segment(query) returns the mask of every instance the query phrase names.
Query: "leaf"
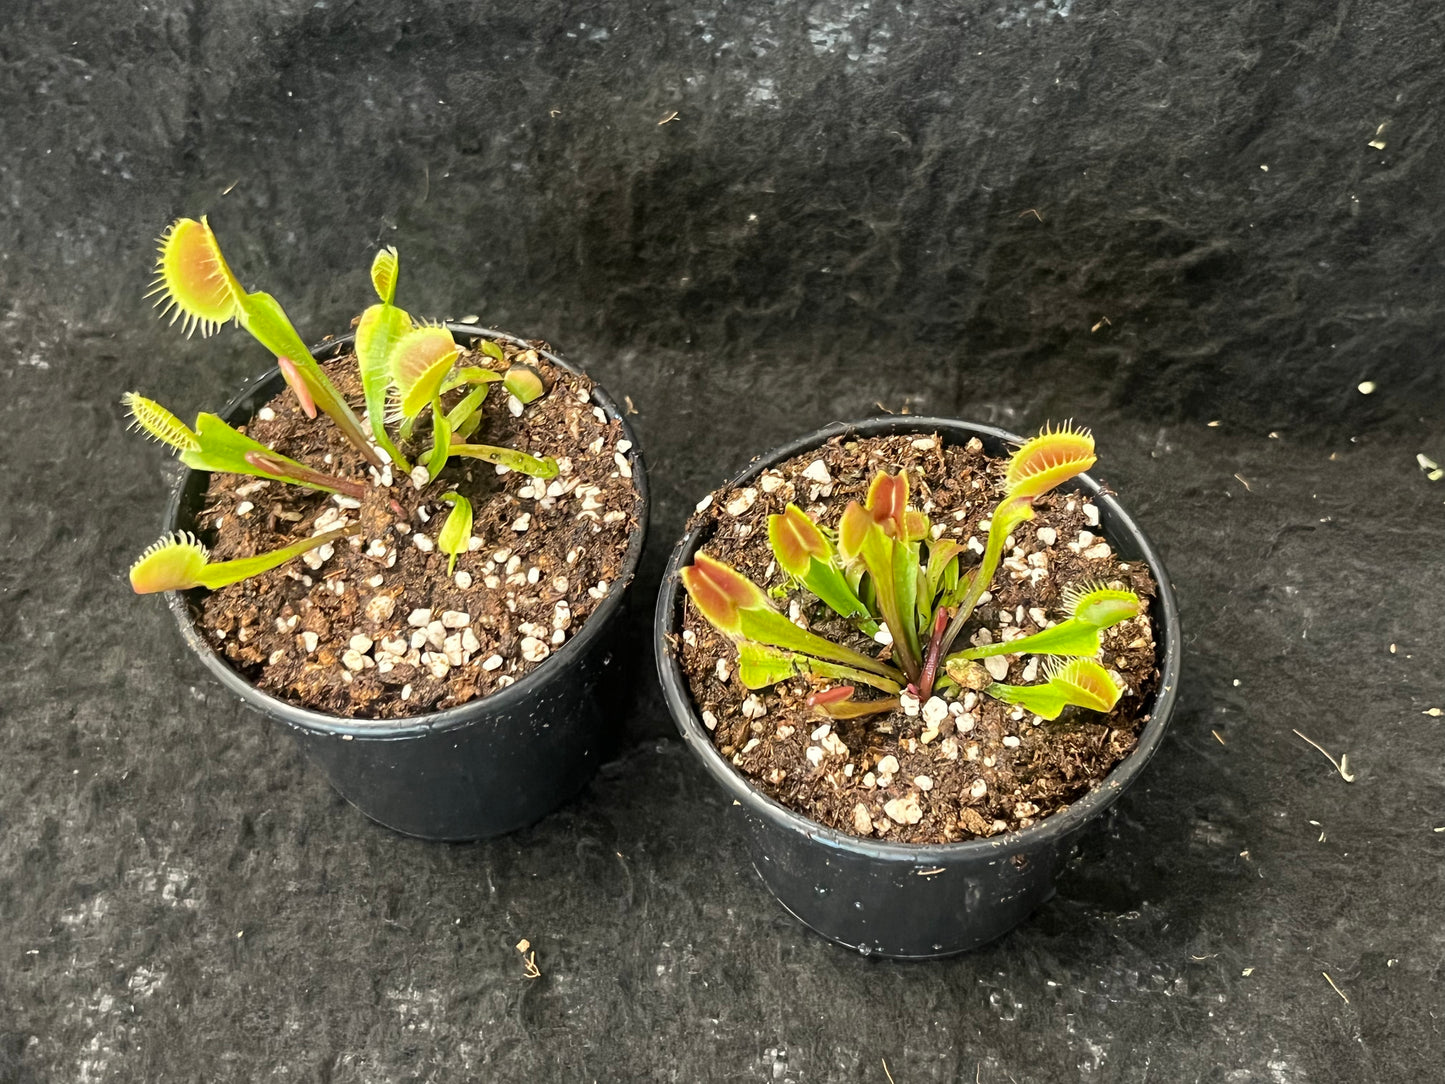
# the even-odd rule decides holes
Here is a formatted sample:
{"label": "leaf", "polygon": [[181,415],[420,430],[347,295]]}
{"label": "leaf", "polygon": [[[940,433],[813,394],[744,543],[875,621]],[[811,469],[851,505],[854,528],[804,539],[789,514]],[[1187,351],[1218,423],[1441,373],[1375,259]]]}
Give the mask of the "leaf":
{"label": "leaf", "polygon": [[225,260],[207,219],[204,215],[200,220],[181,218],[172,223],[158,240],[159,250],[155,277],[146,296],[157,296],[155,307],[161,308],[162,319],[169,313],[171,325],[183,318],[182,329],[188,336],[198,329],[204,338],[214,334],[224,322],[237,317],[243,290]]}
{"label": "leaf", "polygon": [[448,412],[447,421],[453,431],[459,430],[473,417],[488,393],[488,387],[485,383],[471,391]]}
{"label": "leaf", "polygon": [[798,627],[785,616],[769,606],[763,609],[741,609],[737,611],[737,626],[742,637],[772,646],[785,648],[820,659],[842,663],[865,671],[894,678],[898,674],[893,667]]}
{"label": "leaf", "polygon": [[264,476],[271,477],[293,476],[297,483],[314,488],[344,493],[359,500],[365,497],[368,489],[367,484],[324,474],[303,465],[287,464],[283,458],[273,453],[252,450],[245,453],[244,460],[255,469],[249,473],[265,472]]}
{"label": "leaf", "polygon": [[878,626],[841,571],[835,566],[813,557],[801,579],[805,587],[836,613],[846,619],[857,621],[860,628],[871,637],[877,630]]}
{"label": "leaf", "polygon": [[822,679],[847,681],[867,685],[889,694],[898,694],[901,690],[900,683],[887,677],[783,649],[745,640],[739,643],[739,676],[744,685],[751,689],[765,688],[803,672]]}
{"label": "leaf", "polygon": [[745,641],[738,645],[739,657],[738,679],[749,689],[754,690],[767,688],[798,673],[798,666],[793,653],[753,642]]}
{"label": "leaf", "polygon": [[905,525],[904,540],[911,542],[918,542],[926,538],[931,527],[931,523],[928,517],[921,512],[911,509],[906,511],[904,521]]}
{"label": "leaf", "polygon": [[491,370],[473,366],[464,366],[458,368],[455,375],[447,380],[443,386],[442,391],[446,392],[464,384],[482,384],[502,381],[502,375]]}
{"label": "leaf", "polygon": [[891,678],[824,660],[815,659],[804,656],[795,656],[801,666],[805,666],[809,673],[818,678],[843,680],[868,685],[885,693],[896,694],[902,691],[902,682]]}
{"label": "leaf", "polygon": [[845,564],[853,564],[859,556],[869,532],[875,525],[871,517],[863,506],[856,501],[850,501],[840,519],[838,530],[838,550]]}
{"label": "leaf", "polygon": [[441,495],[440,499],[452,505],[452,509],[449,513],[439,532],[437,542],[441,549],[449,555],[448,575],[453,574],[457,556],[469,549],[473,522],[473,510],[469,501],[457,492],[451,491]]}
{"label": "leaf", "polygon": [[538,371],[529,365],[517,364],[507,370],[503,378],[504,385],[508,392],[525,405],[533,402],[546,393],[546,387]]}
{"label": "leaf", "polygon": [[423,326],[409,330],[395,345],[389,358],[392,380],[397,389],[399,405],[403,418],[414,419],[439,394],[442,383],[460,352],[449,331],[438,326]]}
{"label": "leaf", "polygon": [[317,408],[305,379],[296,365],[286,355],[277,355],[278,368],[286,382],[292,389],[307,419],[314,419],[317,414]]}
{"label": "leaf", "polygon": [[403,310],[387,302],[370,306],[364,311],[358,324],[354,343],[370,427],[375,440],[404,468],[405,460],[400,456],[385,429],[386,397],[391,382],[390,355],[396,345],[411,328],[411,317]]}
{"label": "leaf", "polygon": [[433,447],[429,454],[427,465],[429,479],[437,478],[445,466],[452,448],[451,439],[451,427],[448,415],[441,410],[439,399],[433,399],[432,424]]}
{"label": "leaf", "polygon": [[930,609],[941,590],[947,589],[950,576],[956,585],[957,579],[958,558],[964,547],[952,540],[935,540],[927,543],[928,556],[924,586],[920,590],[920,599],[926,599]]}
{"label": "leaf", "polygon": [[1046,425],[1037,436],[1017,449],[1010,458],[1005,479],[1005,486],[1009,497],[1035,498],[1051,490],[1063,482],[1089,469],[1096,461],[1094,440],[1087,429],[1074,427],[1070,421],[1053,431]]}
{"label": "leaf", "polygon": [[[303,464],[288,458],[233,428],[217,415],[203,412],[197,415],[194,433],[197,439],[197,447],[183,451],[179,459],[191,469],[215,472],[229,472],[274,479],[336,492],[333,486],[320,486],[304,478],[315,473]],[[259,468],[247,461],[246,454],[261,453],[281,470],[277,471]]]}
{"label": "leaf", "polygon": [[487,339],[482,339],[478,346],[479,351],[488,356],[493,358],[498,361],[505,361],[505,354],[500,344],[493,340]]}
{"label": "leaf", "polygon": [[183,532],[164,537],[147,549],[131,568],[129,576],[134,591],[141,594],[201,587],[216,589],[272,569],[314,548],[361,530],[358,524],[308,538],[280,549],[242,559],[210,563],[208,552],[193,535]]}
{"label": "leaf", "polygon": [[978,659],[1007,654],[1044,654],[1093,657],[1099,651],[1100,641],[1097,628],[1084,622],[1070,620],[1015,640],[998,642],[969,648],[953,654],[948,658],[961,660]]}
{"label": "leaf", "polygon": [[[374,467],[382,463],[365,439],[355,415],[322,372],[275,299],[264,293],[249,294],[242,288],[226,262],[206,217],[197,220],[182,218],[173,223],[159,240],[160,253],[156,269],[157,275],[147,296],[158,296],[156,306],[163,306],[162,316],[174,309],[171,322],[182,316],[187,334],[199,329],[204,337],[213,334],[223,322],[233,319],[278,357],[290,358],[316,405],[326,412]],[[298,383],[291,385],[302,395]]]}
{"label": "leaf", "polygon": [[908,545],[889,538],[880,524],[870,521],[862,540],[858,556],[868,571],[875,598],[874,609],[888,626],[893,638],[894,654],[904,673],[913,681],[919,674],[921,665],[915,615],[918,569],[917,556]]}
{"label": "leaf", "polygon": [[523,474],[543,479],[553,479],[559,473],[555,458],[548,456],[539,458],[513,449],[479,444],[452,444],[450,448],[450,454],[471,457],[501,465]]}
{"label": "leaf", "polygon": [[[279,359],[289,360],[292,370],[282,366],[283,374],[305,408],[309,399],[325,398],[318,394],[320,381],[326,379],[312,359],[309,351],[279,303],[269,294],[259,292],[252,294],[243,294],[239,299],[238,323]],[[314,417],[316,409],[312,406],[306,409],[308,416]],[[305,366],[305,361],[312,361],[310,369]]]}
{"label": "leaf", "polygon": [[917,614],[917,603],[920,569],[916,547],[904,541],[894,539],[892,543],[892,565],[895,595],[898,601],[898,621],[901,627],[889,626],[897,646],[900,633],[906,638],[911,656],[921,660],[921,648],[918,632],[920,623],[916,617],[929,618],[931,613]]}
{"label": "leaf", "polygon": [[1021,523],[1033,517],[1031,501],[1028,497],[1008,497],[996,508],[992,518],[984,554],[979,565],[969,571],[960,581],[963,593],[956,612],[942,639],[942,651],[947,652],[956,639],[975,608],[983,592],[988,589],[996,572],[1008,534]]}
{"label": "leaf", "polygon": [[383,464],[368,441],[357,417],[312,356],[279,303],[268,293],[243,294],[239,301],[238,323],[279,359],[286,358],[294,371],[282,371],[302,402],[308,394],[319,409],[330,417],[350,443],[374,466],[380,468]]}
{"label": "leaf", "polygon": [[1008,703],[1020,704],[1030,711],[1046,719],[1056,719],[1064,707],[1072,705],[1107,714],[1116,705],[1121,693],[1106,670],[1096,662],[1088,659],[1073,659],[1052,670],[1048,681],[1041,685],[1021,686],[995,684],[988,686],[987,694]]}
{"label": "leaf", "polygon": [[1075,615],[1054,626],[1015,640],[966,649],[951,657],[962,659],[978,659],[1001,654],[1045,654],[1093,658],[1100,649],[1099,631],[1139,615],[1142,605],[1140,598],[1132,592],[1099,587],[1085,589],[1069,588],[1064,591],[1065,609]]}
{"label": "leaf", "polygon": [[901,704],[897,696],[867,701],[852,701],[854,687],[843,685],[812,695],[808,700],[808,705],[818,713],[834,719],[852,719],[899,709]]}
{"label": "leaf", "polygon": [[399,254],[394,246],[387,246],[377,252],[370,269],[370,278],[375,291],[382,304],[393,308],[395,292],[399,275]]}

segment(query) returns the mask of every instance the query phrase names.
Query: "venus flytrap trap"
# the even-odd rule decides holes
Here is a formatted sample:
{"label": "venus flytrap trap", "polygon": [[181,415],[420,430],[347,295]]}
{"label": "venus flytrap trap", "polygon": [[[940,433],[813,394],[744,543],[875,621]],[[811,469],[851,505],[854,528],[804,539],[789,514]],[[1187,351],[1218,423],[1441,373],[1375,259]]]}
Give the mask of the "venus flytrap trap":
{"label": "venus flytrap trap", "polygon": [[983,689],[986,694],[1008,703],[1017,704],[1047,720],[1056,720],[1066,706],[1075,706],[1102,713],[1111,712],[1118,701],[1121,691],[1104,668],[1094,660],[1085,658],[1072,658],[1065,660],[1051,659],[1045,669],[1046,680],[1042,684],[1025,686],[990,683]]}
{"label": "venus flytrap trap", "polygon": [[[1140,615],[1143,603],[1133,592],[1100,584],[1074,584],[1063,593],[1064,619],[1032,634],[950,651],[992,584],[1014,529],[1034,516],[1033,501],[1094,465],[1094,442],[1086,429],[1045,429],[1010,455],[1003,481],[1004,492],[989,520],[987,543],[977,564],[965,568],[968,551],[955,540],[942,538],[922,511],[910,507],[908,472],[874,474],[863,501],[850,501],[831,531],[794,504],[769,517],[768,538],[776,563],[788,578],[780,593],[799,585],[859,633],[885,645],[881,657],[871,656],[802,628],[774,607],[766,592],[734,569],[702,552],[681,573],[684,588],[703,617],[738,646],[738,679],[755,691],[803,674],[819,685],[807,702],[818,715],[847,720],[892,711],[941,695],[981,693],[1053,720],[1069,705],[1106,713],[1113,709],[1121,691],[1097,661],[1101,631]],[[980,660],[1021,653],[1049,657],[1044,683],[1012,687],[993,680]],[[867,686],[884,695],[855,700],[856,686]]]}
{"label": "venus flytrap trap", "polygon": [[252,557],[212,563],[206,548],[191,534],[182,532],[167,536],[148,548],[130,570],[130,580],[134,590],[140,594],[202,587],[213,590],[265,572],[309,551],[358,531],[357,527],[348,527],[316,535],[286,547]]}

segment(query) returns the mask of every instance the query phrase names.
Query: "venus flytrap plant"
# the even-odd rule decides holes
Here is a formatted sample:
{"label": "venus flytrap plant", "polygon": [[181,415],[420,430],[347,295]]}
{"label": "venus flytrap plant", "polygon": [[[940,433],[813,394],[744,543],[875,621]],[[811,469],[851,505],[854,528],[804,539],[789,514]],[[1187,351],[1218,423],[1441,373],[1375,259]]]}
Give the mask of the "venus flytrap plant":
{"label": "venus flytrap plant", "polygon": [[131,567],[129,575],[135,593],[147,593],[203,587],[213,589],[232,584],[276,567],[322,545],[359,532],[360,527],[352,526],[316,535],[282,548],[252,557],[212,563],[207,549],[191,534],[182,532],[164,537],[147,549]]}
{"label": "venus flytrap plant", "polygon": [[[244,291],[225,259],[206,218],[176,220],[161,237],[156,279],[148,296],[187,332],[210,336],[229,320],[244,328],[276,356],[278,367],[309,418],[324,411],[373,469],[379,486],[387,462],[416,477],[400,447],[411,441],[416,421],[430,409],[431,446],[420,455],[426,477],[418,489],[436,480],[452,456],[474,457],[535,478],[550,479],[559,472],[555,459],[474,441],[489,385],[501,382],[515,401],[513,412],[545,395],[548,386],[530,365],[515,364],[503,371],[481,365],[456,365],[462,351],[446,327],[417,322],[395,303],[400,260],[394,247],[380,250],[373,259],[369,279],[378,299],[359,318],[354,344],[373,446],[355,415],[308,350],[277,301],[268,294]],[[363,500],[372,489],[368,484],[324,473],[279,453],[233,427],[214,414],[200,413],[191,428],[160,404],[130,392],[122,399],[137,427],[178,452],[183,463],[196,470],[245,474]],[[184,586],[222,586],[267,570],[320,543],[313,540],[258,558],[206,566],[204,550],[190,537],[146,551],[132,580],[137,590],[168,590],[185,580]],[[438,542],[449,557],[449,575],[470,540],[472,508],[462,495],[451,491],[440,498],[454,506]],[[494,341],[483,341],[478,348],[491,362],[504,363],[507,355]],[[468,390],[446,410],[442,397],[461,387]],[[395,438],[386,428],[388,420],[400,422]]]}
{"label": "venus flytrap plant", "polygon": [[[1100,651],[1100,631],[1139,615],[1143,604],[1134,593],[1101,585],[1084,585],[1065,591],[1066,620],[1026,637],[948,654],[996,574],[1009,534],[1032,516],[1034,500],[1087,469],[1096,461],[1089,432],[1068,426],[1044,430],[1010,456],[1004,480],[1004,495],[995,509],[981,561],[971,568],[961,568],[966,551],[956,541],[932,538],[928,517],[909,506],[908,473],[874,475],[863,502],[848,502],[834,535],[793,504],[769,518],[769,543],[779,568],[855,628],[888,644],[889,660],[874,659],[798,627],[773,607],[765,591],[725,564],[701,552],[682,573],[683,586],[704,617],[739,647],[739,679],[750,689],[761,689],[802,673],[823,681],[845,682],[814,693],[807,703],[830,718],[853,718],[899,708],[903,691],[922,700],[953,686],[978,690],[1051,719],[1070,704],[1098,711],[1111,711],[1119,691],[1093,657]],[[1041,685],[1017,687],[991,682],[979,659],[1020,652],[1051,657],[1048,680]],[[854,701],[855,685],[873,686],[885,697]]]}

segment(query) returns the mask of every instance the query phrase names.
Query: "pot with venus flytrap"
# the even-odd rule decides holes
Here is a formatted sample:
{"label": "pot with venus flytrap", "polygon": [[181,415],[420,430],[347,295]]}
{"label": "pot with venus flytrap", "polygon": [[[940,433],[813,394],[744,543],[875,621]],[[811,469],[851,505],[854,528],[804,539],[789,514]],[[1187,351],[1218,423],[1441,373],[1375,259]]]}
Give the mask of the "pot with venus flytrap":
{"label": "pot with venus flytrap", "polygon": [[1168,577],[1147,539],[1087,471],[1096,461],[1093,437],[1069,425],[1025,441],[992,428],[942,419],[894,417],[829,427],[765,456],[700,505],[668,568],[657,610],[656,654],[666,696],[685,740],[743,813],[755,867],[781,904],[821,934],[865,952],[915,959],[966,950],[1007,931],[1053,893],[1053,876],[1074,837],[1134,779],[1160,741],[1178,682],[1178,628]]}
{"label": "pot with venus flytrap", "polygon": [[161,239],[155,293],[186,329],[208,335],[233,320],[273,353],[278,367],[249,385],[221,414],[201,413],[191,427],[158,403],[133,392],[124,401],[138,429],[175,449],[188,469],[173,494],[166,535],[135,562],[130,579],[138,593],[165,591],[185,639],[212,673],[262,715],[286,725],[340,793],[372,818],[413,836],[459,840],[497,835],[536,821],[584,786],[599,763],[610,724],[600,685],[612,657],[604,639],[639,560],[648,512],[646,478],[632,432],[605,392],[542,345],[468,324],[419,322],[395,303],[400,261],[394,248],[377,253],[370,275],[377,297],[348,334],[307,349],[275,298],[241,288],[205,218],[176,221]]}

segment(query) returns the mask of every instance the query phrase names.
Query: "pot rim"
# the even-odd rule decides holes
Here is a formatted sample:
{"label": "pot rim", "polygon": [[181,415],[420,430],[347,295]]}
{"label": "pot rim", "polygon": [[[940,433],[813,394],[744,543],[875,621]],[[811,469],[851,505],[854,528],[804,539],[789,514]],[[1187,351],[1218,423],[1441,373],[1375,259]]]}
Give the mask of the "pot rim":
{"label": "pot rim", "polygon": [[[402,719],[370,720],[337,716],[296,705],[257,688],[222,658],[200,632],[184,592],[166,591],[166,600],[185,641],[214,676],[251,706],[302,729],[345,738],[403,739],[456,729],[495,709],[504,711],[528,699],[538,687],[590,650],[613,614],[619,610],[640,562],[647,532],[650,498],[646,468],[634,430],[603,387],[594,380],[591,401],[621,425],[623,439],[632,442],[627,454],[632,468],[631,480],[639,502],[638,523],[629,540],[621,574],[612,583],[607,597],[590,615],[578,633],[534,669],[509,686],[448,709]],[[447,321],[443,325],[455,335],[497,340],[533,349],[552,364],[575,375],[587,375],[552,351],[538,348],[526,339],[476,324]],[[195,471],[184,470],[173,488],[166,510],[167,530],[175,530],[187,481]],[[330,360],[354,342],[354,332],[324,340],[311,348],[317,360]],[[247,381],[221,412],[225,418],[245,401],[263,381],[274,378],[278,371],[275,367]]]}
{"label": "pot rim", "polygon": [[[1154,577],[1157,589],[1152,612],[1157,643],[1161,632],[1164,651],[1159,666],[1160,679],[1135,748],[1096,787],[1061,811],[1021,831],[951,843],[919,844],[866,839],[819,824],[761,792],[719,754],[699,717],[675,653],[670,648],[666,637],[675,631],[681,593],[679,570],[703,544],[706,524],[690,527],[676,546],[663,575],[654,619],[654,654],[666,702],[687,744],[736,803],[778,828],[798,833],[826,847],[883,860],[931,866],[979,858],[997,858],[1008,851],[1057,844],[1106,810],[1143,770],[1162,741],[1177,695],[1181,656],[1177,606],[1170,580],[1155,547],[1117,501],[1093,478],[1084,473],[1072,481],[1105,509],[1106,534],[1129,534]],[[760,456],[714,492],[744,484],[772,466],[846,434],[867,436],[903,432],[977,435],[1022,445],[1024,439],[999,428],[954,419],[907,415],[890,415],[833,423]]]}

